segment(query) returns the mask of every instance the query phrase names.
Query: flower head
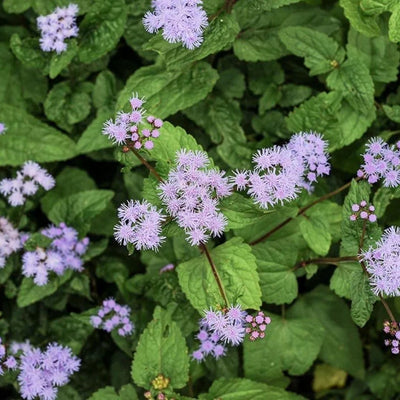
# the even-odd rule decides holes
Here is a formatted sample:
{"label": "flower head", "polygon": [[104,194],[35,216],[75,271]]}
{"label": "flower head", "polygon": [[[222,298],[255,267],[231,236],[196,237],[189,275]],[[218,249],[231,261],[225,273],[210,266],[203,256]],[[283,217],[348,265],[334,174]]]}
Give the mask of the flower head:
{"label": "flower head", "polygon": [[78,32],[79,30],[76,23],[77,14],[79,10],[77,4],[71,4],[66,7],[57,7],[54,12],[45,16],[39,16],[37,19],[37,28],[41,31],[40,46],[43,51],[47,52],[54,51],[58,54],[64,52],[67,48],[67,44],[65,43],[65,39],[78,36]]}
{"label": "flower head", "polygon": [[12,225],[6,218],[0,216],[0,269],[4,267],[7,259],[11,254],[21,249],[23,245],[22,235]]}
{"label": "flower head", "polygon": [[148,32],[153,33],[163,29],[162,35],[164,39],[171,43],[182,42],[183,46],[190,49],[200,46],[203,40],[202,34],[204,29],[208,24],[207,16],[204,10],[201,8],[202,0],[178,0],[174,1],[168,0],[153,0],[152,5],[155,11],[146,13],[143,19],[143,23],[145,28]]}
{"label": "flower head", "polygon": [[0,136],[5,134],[5,133],[7,130],[7,128],[5,124],[1,122],[0,123]]}

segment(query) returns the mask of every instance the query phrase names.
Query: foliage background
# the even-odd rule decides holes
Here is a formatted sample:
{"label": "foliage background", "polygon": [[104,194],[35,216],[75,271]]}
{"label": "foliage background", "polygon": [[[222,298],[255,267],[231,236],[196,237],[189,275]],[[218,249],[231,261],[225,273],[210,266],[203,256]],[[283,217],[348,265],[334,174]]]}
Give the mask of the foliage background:
{"label": "foliage background", "polygon": [[[382,226],[400,224],[398,189],[377,189],[353,182],[347,198],[342,194],[311,209],[264,242],[251,247],[247,244],[289,216],[295,216],[299,207],[351,180],[358,168],[365,143],[369,137],[397,138],[400,119],[400,95],[397,84],[400,32],[400,4],[395,0],[237,0],[204,0],[204,6],[211,20],[202,46],[193,52],[165,42],[160,36],[146,33],[140,20],[151,4],[148,0],[78,0],[80,36],[68,43],[68,51],[60,56],[39,51],[35,17],[51,12],[56,6],[69,4],[67,0],[3,0],[0,14],[0,119],[9,129],[0,140],[0,179],[10,175],[15,167],[30,159],[44,164],[58,180],[54,190],[29,202],[22,217],[0,199],[0,213],[20,222],[20,229],[33,232],[50,223],[67,222],[92,240],[84,274],[67,275],[38,290],[29,279],[21,279],[19,256],[14,256],[0,273],[1,318],[0,336],[15,340],[29,339],[38,344],[54,340],[70,346],[83,359],[83,367],[68,387],[61,389],[59,399],[125,400],[139,398],[162,368],[178,395],[203,399],[296,399],[301,397],[332,399],[393,399],[400,393],[398,361],[383,348],[381,329],[385,315],[383,307],[372,298],[358,263],[298,266],[300,261],[322,256],[353,255],[358,249],[359,232],[347,222],[351,203],[372,197]],[[121,154],[101,133],[102,124],[127,104],[132,91],[147,98],[147,110],[168,121],[151,156],[161,174],[166,174],[177,149],[204,147],[217,165],[224,169],[249,168],[254,150],[286,141],[293,133],[305,130],[319,131],[329,140],[333,173],[319,184],[311,198],[308,194],[271,214],[265,213],[237,194],[222,204],[230,229],[224,240],[215,243],[213,253],[229,295],[249,308],[268,310],[273,320],[265,340],[231,350],[226,358],[201,365],[191,362],[186,354],[195,348],[194,337],[200,310],[218,301],[211,273],[196,249],[187,244],[182,233],[172,227],[166,244],[159,253],[145,252],[129,255],[111,238],[118,205],[129,198],[145,198],[156,203],[154,181],[131,153]],[[137,331],[132,342],[95,330],[88,323],[88,315],[106,296],[115,296],[132,307]],[[17,399],[16,391],[2,378],[2,398]],[[178,266],[177,272],[159,275],[159,268],[171,262]],[[378,228],[368,233],[368,245],[381,235]],[[389,302],[395,313],[400,313],[399,300]],[[132,350],[137,350],[133,367],[131,376]]]}

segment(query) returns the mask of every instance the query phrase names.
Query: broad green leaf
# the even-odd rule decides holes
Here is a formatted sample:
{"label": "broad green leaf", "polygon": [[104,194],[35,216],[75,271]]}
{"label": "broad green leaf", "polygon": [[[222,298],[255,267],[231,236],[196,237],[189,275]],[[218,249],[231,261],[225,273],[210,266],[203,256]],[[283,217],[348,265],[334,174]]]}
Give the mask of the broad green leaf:
{"label": "broad green leaf", "polygon": [[[70,0],[31,0],[33,8],[36,13],[42,15],[46,15],[52,13],[56,7],[66,7],[71,3]],[[89,0],[74,0],[74,3],[78,5],[79,8],[78,15],[82,15],[82,14],[87,12],[93,2]]]}
{"label": "broad green leaf", "polygon": [[4,10],[8,13],[15,13],[17,14],[22,13],[31,7],[32,0],[4,0],[3,2],[3,6]]}
{"label": "broad green leaf", "polygon": [[376,302],[377,298],[372,292],[369,282],[368,276],[362,270],[360,265],[360,269],[352,273],[350,278],[351,280],[351,289],[352,287],[351,296],[352,300],[351,309],[351,315],[353,320],[358,326],[363,327],[369,319],[372,312],[374,303]]}
{"label": "broad green leaf", "polygon": [[119,400],[138,400],[138,397],[135,390],[131,384],[127,384],[127,385],[122,386],[119,392]]}
{"label": "broad green leaf", "polygon": [[157,306],[154,311],[153,318],[141,335],[136,350],[132,366],[132,378],[137,385],[146,389],[150,389],[152,380],[161,374],[170,380],[169,387],[177,389],[185,386],[189,378],[188,374],[189,370],[189,358],[185,340],[176,324],[171,318],[168,312]]}
{"label": "broad green leaf", "polygon": [[24,244],[24,249],[28,251],[35,251],[37,247],[46,248],[52,243],[52,239],[38,232],[29,236],[29,237]]}
{"label": "broad green leaf", "polygon": [[265,112],[266,111],[270,109],[275,107],[277,103],[281,100],[282,94],[278,86],[274,84],[270,84],[266,89],[259,101],[259,106],[258,110],[260,115],[264,114]]}
{"label": "broad green leaf", "polygon": [[237,68],[228,68],[226,69],[221,69],[219,72],[219,78],[216,85],[216,89],[222,92],[225,97],[232,98],[239,98],[243,97],[244,92],[246,88],[245,75]]}
{"label": "broad green leaf", "polygon": [[312,90],[309,86],[291,84],[287,84],[282,86],[281,91],[281,97],[278,104],[282,107],[289,107],[294,106],[301,103],[311,96]]}
{"label": "broad green leaf", "polygon": [[0,110],[0,120],[5,123],[8,129],[7,134],[0,137],[0,165],[9,165],[16,166],[21,164],[28,160],[33,160],[40,163],[65,160],[74,157],[76,154],[75,143],[57,130],[45,124],[18,108],[1,103]]}
{"label": "broad green leaf", "polygon": [[120,398],[113,387],[109,386],[106,387],[98,390],[94,393],[92,395],[88,400],[120,400]]}
{"label": "broad green leaf", "polygon": [[389,19],[389,39],[393,42],[398,43],[396,42],[400,42],[400,5],[398,2],[393,8],[392,13]]}
{"label": "broad green leaf", "polygon": [[279,63],[275,61],[270,62],[248,63],[247,67],[248,71],[248,81],[249,87],[252,92],[257,95],[263,94],[270,84],[274,84],[279,85],[283,84],[285,80],[285,75],[283,70]]}
{"label": "broad green leaf", "polygon": [[374,193],[373,203],[375,207],[375,213],[379,219],[381,217],[385,214],[386,209],[392,200],[400,197],[400,192],[399,188],[393,188],[381,187]]}
{"label": "broad green leaf", "polygon": [[327,79],[327,84],[330,89],[340,91],[353,109],[365,114],[368,114],[373,106],[374,102],[374,85],[366,65],[360,59],[348,59],[338,68],[330,73]]}
{"label": "broad green leaf", "polygon": [[48,213],[48,217],[53,223],[57,224],[64,222],[68,225],[73,227],[78,230],[81,235],[85,235],[89,229],[92,220],[104,210],[114,195],[114,192],[109,190],[88,190],[74,193],[62,198],[55,203]]}
{"label": "broad green leaf", "polygon": [[137,92],[141,96],[146,97],[146,109],[150,112],[154,113],[157,117],[164,118],[181,110],[189,107],[198,102],[207,96],[214,86],[218,78],[218,74],[208,63],[202,62],[198,62],[191,65],[187,65],[177,70],[166,70],[159,65],[155,65],[139,68],[132,76],[128,78],[125,88],[121,91],[117,102],[116,109],[119,110],[128,104],[130,98],[133,92]]}
{"label": "broad green leaf", "polygon": [[318,255],[326,255],[328,252],[332,241],[332,237],[329,231],[329,227],[324,218],[316,218],[304,216],[301,220],[299,225],[301,233],[311,249]]}
{"label": "broad green leaf", "polygon": [[387,117],[391,120],[397,123],[400,123],[400,105],[395,105],[391,106],[387,105],[383,105],[382,107]]}
{"label": "broad green leaf", "polygon": [[191,63],[198,60],[201,60],[210,55],[226,49],[235,39],[240,30],[239,26],[234,15],[222,14],[212,20],[205,31],[204,40],[200,46],[193,50],[189,50],[183,47],[181,43],[175,44],[169,44],[160,34],[151,39],[148,44],[143,46],[143,50],[153,50],[160,54],[168,67],[175,67],[180,64],[184,64]]}
{"label": "broad green leaf", "polygon": [[53,79],[59,75],[71,62],[76,55],[77,55],[78,49],[77,43],[75,39],[68,42],[67,50],[60,54],[54,53],[50,61],[49,72],[49,76]]}
{"label": "broad green leaf", "polygon": [[312,291],[299,298],[291,310],[296,316],[310,317],[314,319],[315,323],[321,325],[326,331],[319,356],[323,361],[333,366],[343,369],[352,375],[361,379],[365,376],[362,346],[358,331],[351,318],[349,310],[346,304],[343,300],[336,296],[327,287],[320,285]]}
{"label": "broad green leaf", "polygon": [[108,70],[104,70],[97,75],[95,84],[92,93],[93,103],[96,108],[100,109],[104,107],[108,109],[112,109],[114,108],[116,93],[117,95],[117,85],[115,76],[112,72]]}
{"label": "broad green leaf", "polygon": [[[249,245],[245,244],[241,238],[236,237],[215,248],[210,251],[211,257],[216,267],[227,295],[228,301],[233,304],[238,303],[245,309],[250,308],[255,309],[259,309],[261,302],[261,293],[257,271],[256,260]],[[177,268],[180,286],[194,308],[201,312],[211,306],[215,307],[218,304],[224,304],[220,294],[211,268],[204,253],[201,256],[180,264]]]}
{"label": "broad green leaf", "polygon": [[91,108],[91,98],[88,92],[92,89],[90,84],[82,84],[72,88],[69,82],[65,81],[57,84],[50,90],[44,104],[44,107],[46,115],[49,120],[53,121],[63,129],[70,130],[74,124],[82,121],[89,115]]}
{"label": "broad green leaf", "polygon": [[316,75],[328,72],[332,70],[342,63],[346,54],[343,49],[339,47],[338,43],[325,34],[309,28],[303,27],[288,27],[279,31],[279,37],[288,49],[290,51],[297,56],[305,58],[305,64],[310,70],[310,75]]}
{"label": "broad green leaf", "polygon": [[340,6],[344,9],[344,13],[346,17],[350,22],[351,25],[354,29],[368,37],[380,36],[381,30],[376,16],[371,16],[363,12],[360,6],[360,0],[340,0]]}
{"label": "broad green leaf", "polygon": [[216,399],[231,400],[305,400],[302,396],[286,391],[283,389],[242,378],[238,378],[230,379],[222,378],[214,381],[207,394],[201,394],[199,398],[201,400],[214,400]]}
{"label": "broad green leaf", "polygon": [[73,167],[66,167],[57,175],[55,188],[48,192],[41,199],[41,205],[43,212],[47,215],[50,210],[57,201],[62,199],[71,194],[87,190],[92,190],[96,189],[96,182],[88,175],[86,171]]}
{"label": "broad green leaf", "polygon": [[69,280],[73,273],[71,270],[67,270],[61,277],[55,276],[51,276],[48,283],[43,286],[38,286],[34,283],[32,278],[23,278],[23,279],[18,292],[17,303],[18,307],[24,307],[28,306],[49,296],[57,291],[59,287]]}
{"label": "broad green leaf", "polygon": [[79,48],[79,60],[84,63],[89,63],[105,55],[114,48],[123,34],[127,16],[125,2],[124,0],[94,0],[87,14],[79,26],[80,31],[79,34],[81,40]]}
{"label": "broad green leaf", "polygon": [[[275,315],[270,315],[272,322],[267,327],[265,339],[252,342],[247,340],[244,345],[244,366],[246,376],[252,379],[262,380],[269,376],[270,373],[276,366],[292,375],[302,375],[310,368],[320,352],[325,335],[325,329],[316,323],[315,319],[309,316],[304,317],[291,314],[289,309],[289,312],[285,318]],[[312,340],[308,340],[310,337],[310,332],[312,332]]]}
{"label": "broad green leaf", "polygon": [[386,35],[381,35],[377,37],[370,38],[360,33],[353,29],[350,29],[348,36],[347,53],[349,58],[361,61],[369,68],[372,79],[376,82],[383,82],[385,83],[397,80],[399,61],[400,54],[398,50],[396,44],[390,42]]}
{"label": "broad green leaf", "polygon": [[335,150],[350,144],[362,136],[375,118],[375,108],[371,107],[367,113],[361,113],[350,105],[347,101],[342,99],[342,94],[336,91],[328,93],[323,92],[316,96],[312,97],[306,101],[289,114],[286,120],[287,127],[291,132],[312,131],[323,132],[324,138],[328,140],[330,150]]}
{"label": "broad green leaf", "polygon": [[[147,60],[152,61],[157,58],[157,54],[153,51],[149,51],[143,50],[143,45],[153,38],[153,35],[146,31],[143,24],[143,16],[149,6],[147,5],[146,9],[138,15],[134,15],[128,14],[128,16],[124,33],[124,38],[129,46],[141,57]],[[135,8],[136,10],[136,3]]]}
{"label": "broad green leaf", "polygon": [[369,15],[377,15],[383,13],[381,12],[389,11],[396,5],[397,1],[398,0],[360,0],[360,7],[363,11],[364,12]]}

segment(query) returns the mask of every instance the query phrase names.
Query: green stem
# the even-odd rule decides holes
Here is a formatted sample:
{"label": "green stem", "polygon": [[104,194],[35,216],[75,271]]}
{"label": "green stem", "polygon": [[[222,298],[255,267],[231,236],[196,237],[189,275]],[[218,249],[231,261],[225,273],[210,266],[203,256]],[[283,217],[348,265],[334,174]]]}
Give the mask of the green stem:
{"label": "green stem", "polygon": [[315,258],[300,262],[293,267],[292,270],[297,270],[297,269],[305,267],[310,264],[337,264],[343,262],[355,261],[359,261],[359,260],[358,256],[346,256],[344,257],[331,257],[319,258]]}

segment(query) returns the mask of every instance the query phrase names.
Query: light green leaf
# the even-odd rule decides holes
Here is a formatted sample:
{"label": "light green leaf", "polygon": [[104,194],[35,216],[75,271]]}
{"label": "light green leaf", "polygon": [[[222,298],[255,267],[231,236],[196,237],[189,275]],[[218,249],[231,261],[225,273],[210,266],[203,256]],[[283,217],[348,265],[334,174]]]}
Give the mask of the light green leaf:
{"label": "light green leaf", "polygon": [[92,395],[88,400],[120,400],[120,398],[113,387],[109,386],[106,387],[98,390],[94,393]]}
{"label": "light green leaf", "polygon": [[268,110],[275,107],[277,103],[281,100],[282,94],[280,91],[278,86],[274,84],[270,84],[266,89],[259,101],[259,114],[263,114]]}
{"label": "light green leaf", "polygon": [[10,13],[14,13],[18,14],[23,12],[30,8],[31,6],[32,0],[4,0],[3,3],[3,7],[5,12]]}
{"label": "light green leaf", "polygon": [[155,65],[139,68],[132,76],[128,78],[125,88],[121,91],[117,102],[116,109],[119,110],[126,107],[133,92],[137,92],[141,96],[146,97],[146,109],[150,112],[154,113],[157,117],[164,118],[181,110],[189,107],[198,102],[207,96],[214,86],[218,78],[218,73],[207,63],[203,62],[199,62],[192,65],[187,65],[178,70],[166,70],[159,65]]}
{"label": "light green leaf", "polygon": [[387,117],[391,120],[397,123],[400,123],[400,106],[398,105],[388,106],[390,105],[383,105],[382,107]]}
{"label": "light green leaf", "polygon": [[393,42],[398,43],[396,42],[400,42],[400,5],[398,2],[393,8],[392,13],[389,19],[389,39]]}
{"label": "light green leaf", "polygon": [[305,216],[301,219],[300,224],[300,230],[304,238],[308,244],[311,249],[317,254],[323,256],[327,254],[331,245],[332,237],[329,231],[329,226],[324,218],[314,218]]}
{"label": "light green leaf", "polygon": [[55,203],[48,213],[48,217],[53,223],[57,224],[64,222],[68,225],[73,227],[78,230],[81,235],[86,234],[90,227],[92,220],[104,210],[114,195],[114,192],[109,190],[85,190],[62,198]]}
{"label": "light green leaf", "polygon": [[[261,293],[257,271],[256,261],[249,245],[245,244],[241,238],[236,237],[223,244],[218,246],[210,251],[211,255],[224,287],[229,302],[233,304],[238,303],[245,309],[247,308],[258,309],[261,304]],[[224,304],[220,294],[210,266],[205,255],[203,253],[201,256],[180,264],[177,268],[180,286],[193,306],[195,308],[201,312],[211,306],[215,307],[218,304]]]}
{"label": "light green leaf", "polygon": [[246,379],[240,378],[230,379],[222,378],[214,381],[207,394],[201,394],[199,398],[201,400],[214,400],[216,399],[231,400],[304,400],[305,398],[299,395],[286,391],[283,389]]}
{"label": "light green leaf", "polygon": [[305,58],[305,64],[310,70],[310,75],[316,75],[328,72],[332,70],[342,63],[346,54],[343,49],[339,47],[338,43],[325,34],[309,28],[303,27],[287,27],[279,31],[279,37],[288,49],[290,51],[297,56]]}
{"label": "light green leaf", "polygon": [[94,106],[99,109],[103,108],[112,109],[114,108],[115,101],[115,97],[117,93],[117,87],[115,75],[109,70],[104,70],[97,75],[95,85],[92,92],[93,102]]}
{"label": "light green leaf", "polygon": [[76,40],[72,38],[72,40],[68,42],[67,50],[59,54],[55,53],[52,56],[51,61],[50,59],[49,74],[50,78],[54,79],[56,77],[69,65],[78,52],[78,48]]}
{"label": "light green leaf", "polygon": [[45,124],[18,108],[5,104],[0,104],[0,120],[5,123],[8,129],[7,134],[0,137],[0,165],[9,165],[16,166],[21,164],[28,160],[34,160],[41,163],[55,161],[59,161],[73,158],[76,154],[75,143],[57,130]]}
{"label": "light green leaf", "polygon": [[137,385],[146,389],[150,388],[152,380],[161,374],[170,380],[169,387],[176,388],[181,388],[185,386],[188,379],[189,365],[189,358],[185,340],[176,324],[171,318],[168,312],[157,306],[153,315],[153,319],[147,326],[140,337],[132,365],[132,378]]}
{"label": "light green leaf", "polygon": [[114,48],[123,34],[127,17],[126,8],[124,0],[93,0],[89,10],[79,27],[80,30],[79,35],[81,39],[79,50],[79,60],[84,63],[89,63],[98,59],[106,54]]}
{"label": "light green leaf", "polygon": [[282,107],[289,107],[294,106],[301,103],[311,96],[312,90],[309,86],[291,84],[287,84],[282,86],[281,91],[281,97],[278,104]]}

